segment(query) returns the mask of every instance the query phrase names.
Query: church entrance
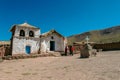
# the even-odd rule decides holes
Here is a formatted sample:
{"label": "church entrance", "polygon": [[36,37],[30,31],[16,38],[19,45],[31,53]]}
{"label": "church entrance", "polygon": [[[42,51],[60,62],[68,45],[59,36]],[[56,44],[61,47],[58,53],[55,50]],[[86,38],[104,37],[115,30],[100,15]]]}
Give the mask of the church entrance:
{"label": "church entrance", "polygon": [[50,51],[55,51],[55,41],[50,41]]}
{"label": "church entrance", "polygon": [[29,54],[31,53],[31,46],[26,46],[26,53]]}

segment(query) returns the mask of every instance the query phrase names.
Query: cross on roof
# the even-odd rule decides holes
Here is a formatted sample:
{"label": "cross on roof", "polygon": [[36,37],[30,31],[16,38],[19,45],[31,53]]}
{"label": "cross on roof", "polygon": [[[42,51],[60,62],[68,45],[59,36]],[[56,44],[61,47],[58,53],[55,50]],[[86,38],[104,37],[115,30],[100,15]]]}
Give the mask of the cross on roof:
{"label": "cross on roof", "polygon": [[90,40],[88,36],[87,35],[85,39],[88,45],[89,40]]}

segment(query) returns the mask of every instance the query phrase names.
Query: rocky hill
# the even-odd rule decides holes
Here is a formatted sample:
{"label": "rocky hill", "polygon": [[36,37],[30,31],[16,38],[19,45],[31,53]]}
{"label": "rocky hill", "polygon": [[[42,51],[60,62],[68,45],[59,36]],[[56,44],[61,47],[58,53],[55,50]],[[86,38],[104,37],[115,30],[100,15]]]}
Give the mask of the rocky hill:
{"label": "rocky hill", "polygon": [[89,41],[100,43],[104,43],[115,42],[119,42],[120,40],[120,26],[116,26],[114,27],[113,27],[101,30],[97,30],[83,33],[81,34],[73,35],[68,37],[68,43],[71,44],[74,42],[86,41],[85,40],[86,36],[89,36],[90,40]]}

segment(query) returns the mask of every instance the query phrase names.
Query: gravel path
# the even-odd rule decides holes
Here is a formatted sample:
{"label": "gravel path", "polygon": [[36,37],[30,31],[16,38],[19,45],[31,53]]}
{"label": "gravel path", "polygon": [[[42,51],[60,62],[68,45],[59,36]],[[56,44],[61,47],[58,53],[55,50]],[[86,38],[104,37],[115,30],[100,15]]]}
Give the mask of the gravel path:
{"label": "gravel path", "polygon": [[108,51],[104,52],[100,52],[96,57],[92,57],[84,59],[80,59],[79,56],[79,54],[75,54],[74,56],[70,56],[56,57],[46,57],[32,58],[28,59],[10,60],[5,60],[5,61],[0,63],[0,80],[120,80],[120,51]]}

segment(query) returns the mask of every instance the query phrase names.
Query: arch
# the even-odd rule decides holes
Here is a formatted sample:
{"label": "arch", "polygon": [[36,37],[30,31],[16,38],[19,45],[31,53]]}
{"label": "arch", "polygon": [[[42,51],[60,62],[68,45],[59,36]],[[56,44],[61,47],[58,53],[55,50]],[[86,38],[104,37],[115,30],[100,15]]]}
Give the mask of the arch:
{"label": "arch", "polygon": [[20,30],[20,36],[25,36],[25,31],[24,30]]}
{"label": "arch", "polygon": [[30,37],[34,37],[34,32],[33,31],[29,31],[29,35]]}

